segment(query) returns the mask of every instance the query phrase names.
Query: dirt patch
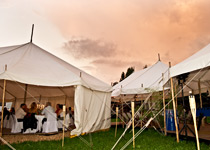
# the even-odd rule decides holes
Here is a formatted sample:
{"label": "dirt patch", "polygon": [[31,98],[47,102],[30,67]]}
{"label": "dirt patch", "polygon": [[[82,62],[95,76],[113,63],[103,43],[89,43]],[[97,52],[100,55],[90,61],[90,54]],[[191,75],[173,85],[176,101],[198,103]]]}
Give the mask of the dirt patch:
{"label": "dirt patch", "polygon": [[[27,141],[35,141],[33,142],[42,141],[48,141],[57,140],[61,140],[62,138],[63,133],[56,133],[54,134],[17,134],[3,135],[3,139],[9,143],[11,144],[12,143],[21,143]],[[68,131],[69,132],[65,132],[65,137],[69,137],[70,132]]]}

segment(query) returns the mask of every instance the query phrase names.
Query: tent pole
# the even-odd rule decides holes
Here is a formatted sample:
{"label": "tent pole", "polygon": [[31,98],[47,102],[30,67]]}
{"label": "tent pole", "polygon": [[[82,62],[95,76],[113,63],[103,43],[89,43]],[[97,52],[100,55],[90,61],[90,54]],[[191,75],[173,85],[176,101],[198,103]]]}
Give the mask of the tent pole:
{"label": "tent pole", "polygon": [[192,94],[192,91],[190,91],[189,101],[190,105],[191,111],[193,118],[194,125],[196,137],[197,146],[197,150],[200,150],[200,145],[199,141],[197,128],[196,119],[196,107],[195,98]]}
{"label": "tent pole", "polygon": [[31,44],[33,40],[33,35],[34,27],[34,23],[32,26],[31,38],[30,40]]}
{"label": "tent pole", "polygon": [[[164,131],[165,135],[167,135],[166,126],[166,114],[165,101],[165,95],[164,88],[165,86],[163,84],[163,100],[164,114]],[[162,74],[163,80],[164,78],[164,74]]]}
{"label": "tent pole", "polygon": [[1,124],[0,137],[2,137],[2,136],[3,132],[2,134],[3,130],[3,120],[4,108],[5,94],[6,84],[6,80],[4,80],[3,94],[2,99],[2,111],[1,120]]}
{"label": "tent pole", "polygon": [[16,102],[17,98],[15,96],[14,103],[14,108],[16,108]]}
{"label": "tent pole", "polygon": [[198,81],[198,86],[200,99],[200,108],[204,107],[203,106],[202,101],[201,89],[200,82],[200,78]]}
{"label": "tent pole", "polygon": [[27,92],[28,88],[28,84],[25,84],[25,88],[24,99],[24,103],[26,103]]}
{"label": "tent pole", "polygon": [[115,138],[117,133],[117,128],[118,116],[118,107],[116,107],[116,123],[115,134]]}
{"label": "tent pole", "polygon": [[122,109],[121,114],[122,119],[123,123],[122,121],[122,126],[124,129],[124,124],[123,111],[124,113],[123,104],[123,100],[121,100],[121,107],[122,107],[121,111]]}
{"label": "tent pole", "polygon": [[[176,95],[175,106],[176,104],[176,110],[178,106],[177,102],[178,104],[177,100],[178,101],[177,96]],[[174,90],[175,94],[177,94],[177,87],[175,83],[175,89],[174,87],[175,92]]]}
{"label": "tent pole", "polygon": [[135,129],[134,124],[134,102],[132,100],[131,104],[132,112],[132,123],[133,137],[133,148],[135,148],[135,134],[134,127]]}
{"label": "tent pole", "polygon": [[[174,89],[173,84],[173,80],[174,79],[170,78],[171,88],[172,99],[173,103],[174,117],[175,125],[176,129],[176,133],[177,143],[179,143],[179,136],[177,123],[177,119],[176,110],[174,96],[174,91],[173,87]],[[171,63],[169,61],[169,69],[171,67]]]}
{"label": "tent pole", "polygon": [[63,131],[62,144],[62,148],[64,145],[64,138],[65,124],[65,120],[66,110],[66,106],[64,104],[63,109],[63,118],[64,116],[63,123]]}

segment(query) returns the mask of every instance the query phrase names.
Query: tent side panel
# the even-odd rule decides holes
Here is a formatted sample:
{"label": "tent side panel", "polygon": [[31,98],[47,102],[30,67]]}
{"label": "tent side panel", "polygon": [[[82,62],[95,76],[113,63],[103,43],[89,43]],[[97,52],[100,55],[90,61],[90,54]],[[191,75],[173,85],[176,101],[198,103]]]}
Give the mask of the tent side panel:
{"label": "tent side panel", "polygon": [[71,133],[71,135],[81,135],[79,134],[84,133],[93,132],[99,130],[110,128],[111,122],[111,109],[110,111],[111,103],[111,92],[109,93],[95,91],[88,89],[83,86],[77,86],[75,90],[75,102],[74,109],[75,123],[76,129],[74,129]]}

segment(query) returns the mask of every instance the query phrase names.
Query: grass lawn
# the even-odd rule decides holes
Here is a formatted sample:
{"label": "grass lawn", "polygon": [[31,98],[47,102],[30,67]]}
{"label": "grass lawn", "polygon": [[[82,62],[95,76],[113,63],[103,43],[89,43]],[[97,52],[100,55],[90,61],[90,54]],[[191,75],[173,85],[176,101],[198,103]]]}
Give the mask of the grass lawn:
{"label": "grass lawn", "polygon": [[[178,150],[191,150],[196,149],[196,144],[192,141],[180,141],[180,144],[176,143],[176,141],[175,137],[167,136],[163,136],[158,133],[152,129],[148,129],[150,130],[146,130],[136,138],[136,149],[147,150],[173,150],[171,149]],[[87,141],[89,143],[91,143],[91,138],[93,145],[91,149],[87,144],[85,144],[79,137],[71,138],[73,139],[68,138],[65,138],[65,144],[63,149],[66,150],[110,150],[120,136],[124,129],[120,128],[118,128],[117,138],[114,137],[114,128],[111,128],[109,131],[99,132],[94,133],[82,136],[81,137]],[[62,149],[61,144],[61,140],[57,141],[52,141],[30,142],[26,142],[18,144],[12,144],[12,146],[18,150],[60,150]],[[116,150],[119,150],[132,136],[132,132],[131,134],[130,129],[125,136],[116,147]],[[201,143],[200,142],[201,150],[210,150],[209,144]],[[9,149],[7,146],[3,145],[3,147],[1,144],[0,148],[1,150],[5,150]],[[126,148],[128,149],[132,149],[132,144],[131,144]],[[137,128],[136,131],[138,130]]]}

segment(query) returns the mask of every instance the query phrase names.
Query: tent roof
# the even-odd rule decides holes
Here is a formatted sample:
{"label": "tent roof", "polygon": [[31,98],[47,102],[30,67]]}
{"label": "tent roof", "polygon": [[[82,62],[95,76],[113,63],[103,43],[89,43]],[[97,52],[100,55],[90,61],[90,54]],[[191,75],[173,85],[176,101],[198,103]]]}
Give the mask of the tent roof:
{"label": "tent roof", "polygon": [[188,95],[189,93],[189,91],[193,91],[194,94],[198,94],[199,93],[198,86],[198,81],[200,81],[201,94],[209,90],[210,86],[210,58],[210,44],[207,45],[207,46],[203,48],[199,51],[183,61],[174,66],[170,68],[170,76],[172,77],[176,77],[187,73],[188,75],[185,83],[184,84],[184,85],[188,84],[187,85],[184,90],[184,95]]}
{"label": "tent roof", "polygon": [[[103,91],[107,92],[111,90],[111,86],[105,83],[90,75],[59,58],[55,56],[34,44],[30,42],[22,45],[3,47],[0,48],[0,79],[4,79],[12,81],[16,81],[21,83],[42,86],[59,87],[63,87],[77,85],[82,85],[93,90]],[[5,71],[5,64],[8,67]]]}
{"label": "tent roof", "polygon": [[[140,70],[135,72],[125,79],[113,87],[114,91],[112,92],[112,96],[117,96],[121,94],[141,94],[148,93],[152,91],[158,91],[162,90],[163,85],[168,81],[168,66],[160,61],[158,61],[153,65],[145,69]],[[164,80],[162,77],[162,73],[164,73]]]}
{"label": "tent roof", "polygon": [[170,68],[170,76],[173,77],[186,73],[187,73],[204,68],[210,66],[210,44],[208,44],[208,45],[199,51],[183,61],[174,66]]}

